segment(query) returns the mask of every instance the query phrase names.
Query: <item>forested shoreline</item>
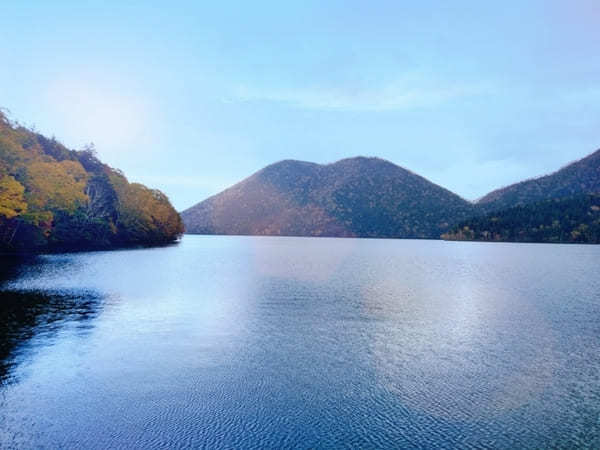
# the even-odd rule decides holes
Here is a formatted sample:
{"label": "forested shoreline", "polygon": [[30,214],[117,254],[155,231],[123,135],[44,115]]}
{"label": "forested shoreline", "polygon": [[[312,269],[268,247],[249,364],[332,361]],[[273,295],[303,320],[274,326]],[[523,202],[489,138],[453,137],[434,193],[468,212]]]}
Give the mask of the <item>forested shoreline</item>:
{"label": "forested shoreline", "polygon": [[0,253],[20,253],[70,251],[123,247],[163,245],[178,240],[184,231],[181,219],[165,194],[138,183],[130,183],[122,172],[101,162],[91,146],[79,151],[68,149],[54,138],[50,139],[28,128],[11,121],[0,111]]}
{"label": "forested shoreline", "polygon": [[521,205],[484,215],[478,216],[462,222],[449,232],[442,235],[442,239],[451,240],[490,241],[507,242],[568,243],[581,243],[600,244],[600,194],[585,194],[566,198],[545,200],[526,205]]}
{"label": "forested shoreline", "polygon": [[[549,175],[515,184],[492,192],[473,204],[407,170],[378,158],[351,157],[328,165],[289,160],[270,165],[245,180],[183,212],[189,231],[193,233],[408,238],[439,238],[451,240],[600,243],[600,150]],[[165,194],[138,183],[130,183],[122,172],[100,161],[91,145],[81,150],[71,150],[53,138],[48,138],[31,129],[10,121],[0,109],[0,254],[74,251],[164,245],[177,241],[184,232],[184,222]]]}

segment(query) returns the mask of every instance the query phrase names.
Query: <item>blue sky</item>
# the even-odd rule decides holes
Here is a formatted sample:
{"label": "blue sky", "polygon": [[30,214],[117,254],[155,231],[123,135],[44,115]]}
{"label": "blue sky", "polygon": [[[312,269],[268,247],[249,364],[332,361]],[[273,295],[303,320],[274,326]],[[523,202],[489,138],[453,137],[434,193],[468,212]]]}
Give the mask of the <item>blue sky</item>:
{"label": "blue sky", "polygon": [[131,179],[165,191],[178,209],[186,208],[277,160],[292,158],[325,163],[356,155],[379,156],[405,167],[471,200],[501,186],[547,172],[600,148],[600,4],[595,0],[503,2],[300,1],[205,2],[61,1],[6,0],[0,3],[0,106],[8,109],[12,117],[76,149],[93,141],[102,160],[123,170]]}

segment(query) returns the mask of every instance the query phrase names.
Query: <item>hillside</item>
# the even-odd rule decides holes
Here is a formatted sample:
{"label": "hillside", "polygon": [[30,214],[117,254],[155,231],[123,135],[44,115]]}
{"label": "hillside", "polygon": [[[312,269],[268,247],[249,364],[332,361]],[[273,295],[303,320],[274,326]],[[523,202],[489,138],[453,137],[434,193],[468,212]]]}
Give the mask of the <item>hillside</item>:
{"label": "hillside", "polygon": [[164,194],[136,183],[130,183],[120,171],[113,169],[99,161],[92,150],[79,151],[69,150],[54,139],[49,139],[27,128],[12,123],[0,112],[0,252],[75,250],[94,248],[109,248],[118,246],[163,244],[177,239],[183,231],[181,219]]}
{"label": "hillside", "polygon": [[230,188],[182,212],[182,217],[188,233],[213,234],[372,237],[425,238],[437,238],[452,225],[471,216],[474,211],[473,205],[460,197],[399,166],[377,158],[355,157],[326,165],[290,160],[282,161],[269,166]]}
{"label": "hillside", "polygon": [[552,199],[506,209],[462,222],[449,232],[441,237],[448,240],[466,240],[489,241],[576,243],[600,243],[600,195],[586,194],[562,199]]}
{"label": "hillside", "polygon": [[597,151],[580,160],[570,164],[552,174],[514,184],[494,191],[486,195],[477,202],[477,206],[484,212],[497,211],[520,205],[524,205],[547,199],[561,198],[584,194],[600,192],[600,150]]}

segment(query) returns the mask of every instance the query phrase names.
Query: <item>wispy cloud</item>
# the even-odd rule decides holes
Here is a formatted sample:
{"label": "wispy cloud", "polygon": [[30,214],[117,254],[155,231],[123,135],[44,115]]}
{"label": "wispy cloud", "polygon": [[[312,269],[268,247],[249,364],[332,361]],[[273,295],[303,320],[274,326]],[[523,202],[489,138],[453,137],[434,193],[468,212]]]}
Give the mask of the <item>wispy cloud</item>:
{"label": "wispy cloud", "polygon": [[231,102],[271,102],[287,104],[294,107],[308,109],[350,111],[388,111],[435,107],[462,98],[482,94],[488,90],[487,85],[481,84],[456,84],[443,86],[432,82],[402,80],[374,87],[350,87],[278,89],[258,88],[246,85],[238,85],[233,91],[231,96],[224,101]]}

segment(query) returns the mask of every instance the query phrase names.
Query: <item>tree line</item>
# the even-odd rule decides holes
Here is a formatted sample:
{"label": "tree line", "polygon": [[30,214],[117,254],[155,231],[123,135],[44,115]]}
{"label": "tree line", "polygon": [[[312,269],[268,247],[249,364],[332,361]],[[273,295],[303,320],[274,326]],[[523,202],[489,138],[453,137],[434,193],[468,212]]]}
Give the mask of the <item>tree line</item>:
{"label": "tree line", "polygon": [[600,194],[585,194],[563,198],[546,200],[526,205],[517,206],[474,218],[464,221],[442,236],[443,239],[452,240],[497,241],[528,242],[573,243],[600,243]]}

